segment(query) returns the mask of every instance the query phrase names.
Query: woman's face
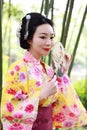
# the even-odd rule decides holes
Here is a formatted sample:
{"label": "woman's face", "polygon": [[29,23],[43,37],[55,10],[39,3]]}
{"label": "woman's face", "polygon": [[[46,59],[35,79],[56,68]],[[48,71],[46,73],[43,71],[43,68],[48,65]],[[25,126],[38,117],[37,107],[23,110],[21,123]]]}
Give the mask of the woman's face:
{"label": "woman's face", "polygon": [[29,41],[30,47],[30,49],[29,50],[32,55],[39,60],[42,56],[48,55],[50,51],[54,44],[53,37],[54,39],[54,32],[52,27],[48,24],[45,24],[38,26],[33,36],[33,37],[32,41]]}

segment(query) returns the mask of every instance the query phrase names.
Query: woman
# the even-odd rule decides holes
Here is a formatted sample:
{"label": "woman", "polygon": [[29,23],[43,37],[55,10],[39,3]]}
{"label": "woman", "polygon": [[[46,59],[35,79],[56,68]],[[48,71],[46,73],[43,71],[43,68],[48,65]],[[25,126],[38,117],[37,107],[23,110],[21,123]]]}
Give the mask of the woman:
{"label": "woman", "polygon": [[[67,127],[72,127],[75,123],[79,114],[79,111],[75,118],[74,117],[75,114],[72,111],[71,116],[73,116],[73,124],[66,125],[62,123],[64,123],[65,118],[63,114],[63,110],[62,109],[62,114],[59,110],[56,114],[57,107],[58,109],[62,106],[63,109],[67,110],[65,103],[65,99],[62,105],[58,106],[60,94],[63,92],[57,87],[60,86],[60,80],[55,76],[53,71],[51,67],[50,67],[41,61],[42,57],[48,55],[50,51],[54,44],[54,39],[53,41],[54,35],[53,22],[49,19],[38,13],[28,13],[22,20],[21,28],[20,29],[18,34],[20,42],[20,45],[22,48],[27,50],[23,58],[20,60],[12,64],[9,69],[6,77],[5,82],[3,89],[2,95],[1,112],[2,118],[3,130],[52,130],[54,126],[55,128],[64,126]],[[66,84],[65,80],[61,80],[61,83],[66,85]],[[65,77],[62,78],[67,80],[67,84],[69,84],[68,79]],[[68,119],[72,119],[72,118],[68,117]]]}

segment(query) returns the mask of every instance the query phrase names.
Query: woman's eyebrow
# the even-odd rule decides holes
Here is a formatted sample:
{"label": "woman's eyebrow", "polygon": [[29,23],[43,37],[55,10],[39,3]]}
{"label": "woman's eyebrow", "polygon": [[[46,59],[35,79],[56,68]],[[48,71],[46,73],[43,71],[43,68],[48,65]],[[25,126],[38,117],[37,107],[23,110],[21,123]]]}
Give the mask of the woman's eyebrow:
{"label": "woman's eyebrow", "polygon": [[50,34],[42,32],[39,34],[50,35],[48,34],[55,36],[55,34],[53,33],[48,33]]}

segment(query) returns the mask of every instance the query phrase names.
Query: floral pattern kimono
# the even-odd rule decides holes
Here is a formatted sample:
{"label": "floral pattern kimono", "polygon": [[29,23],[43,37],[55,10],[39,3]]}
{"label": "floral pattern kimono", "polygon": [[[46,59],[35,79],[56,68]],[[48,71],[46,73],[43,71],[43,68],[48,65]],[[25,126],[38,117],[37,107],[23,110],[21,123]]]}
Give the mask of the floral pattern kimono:
{"label": "floral pattern kimono", "polygon": [[[22,59],[16,62],[11,65],[6,76],[5,81],[3,88],[2,94],[1,111],[1,115],[3,126],[3,130],[32,130],[33,125],[37,117],[39,104],[39,99],[40,93],[42,86],[42,84],[44,81],[52,79],[54,73],[51,67],[43,63],[45,67],[46,71],[46,73],[44,73],[40,63],[27,51]],[[52,104],[52,122],[53,128],[69,128],[81,126],[87,124],[87,114],[85,109],[79,99],[78,96],[73,88],[67,75],[65,75],[61,78],[57,78],[58,82],[58,90],[56,94],[52,96],[49,97],[40,104],[42,108],[43,107],[50,106],[48,105]]]}

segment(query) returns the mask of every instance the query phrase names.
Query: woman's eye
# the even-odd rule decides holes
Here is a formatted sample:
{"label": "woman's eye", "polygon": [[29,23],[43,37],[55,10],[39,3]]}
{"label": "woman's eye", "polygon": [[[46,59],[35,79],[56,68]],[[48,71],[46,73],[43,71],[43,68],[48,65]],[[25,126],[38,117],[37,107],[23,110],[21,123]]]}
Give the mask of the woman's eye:
{"label": "woman's eye", "polygon": [[44,36],[39,37],[42,39],[43,39],[47,38]]}
{"label": "woman's eye", "polygon": [[[45,39],[49,37],[44,36],[40,36],[41,39]],[[54,39],[54,36],[48,38],[52,39],[50,40]]]}
{"label": "woman's eye", "polygon": [[54,37],[49,38],[52,39],[54,39]]}

